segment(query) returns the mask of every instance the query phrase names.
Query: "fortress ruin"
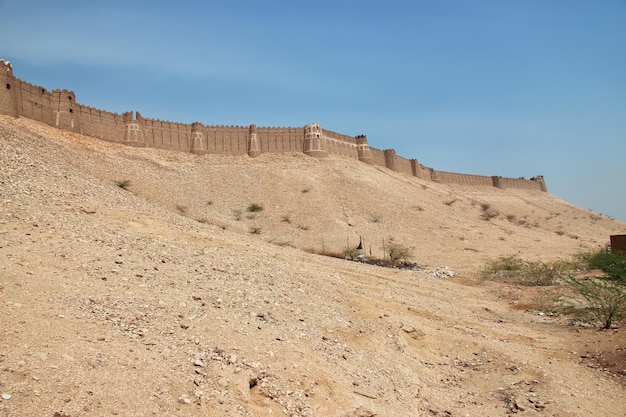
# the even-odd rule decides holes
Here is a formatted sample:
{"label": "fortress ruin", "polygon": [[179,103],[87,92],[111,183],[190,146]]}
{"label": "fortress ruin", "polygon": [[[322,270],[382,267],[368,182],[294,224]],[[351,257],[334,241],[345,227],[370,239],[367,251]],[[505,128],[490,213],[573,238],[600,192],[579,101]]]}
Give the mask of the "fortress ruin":
{"label": "fortress ruin", "polygon": [[0,59],[0,114],[16,117],[25,117],[59,128],[105,140],[131,146],[159,148],[196,154],[246,155],[256,157],[263,153],[278,152],[301,152],[312,157],[324,157],[330,154],[353,158],[365,163],[433,182],[513,188],[548,191],[542,175],[530,179],[475,175],[438,171],[420,164],[416,159],[408,159],[397,155],[394,149],[380,150],[369,146],[365,135],[351,136],[324,129],[317,122],[303,127],[260,127],[255,125],[243,126],[204,125],[198,122],[187,124],[145,118],[138,112],[114,113],[77,103],[74,92],[66,90],[47,90],[43,87],[33,85],[14,76],[11,63]]}

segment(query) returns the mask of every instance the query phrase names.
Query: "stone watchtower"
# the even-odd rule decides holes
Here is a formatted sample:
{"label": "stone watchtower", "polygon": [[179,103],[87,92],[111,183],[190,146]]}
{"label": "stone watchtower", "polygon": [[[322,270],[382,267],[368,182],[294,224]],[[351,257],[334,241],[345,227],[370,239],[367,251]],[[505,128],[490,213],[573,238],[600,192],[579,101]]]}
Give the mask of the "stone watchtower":
{"label": "stone watchtower", "polygon": [[54,125],[57,127],[69,130],[80,131],[80,118],[78,114],[74,114],[74,110],[78,108],[76,104],[75,94],[71,91],[65,90],[54,90],[50,92],[50,97],[52,108],[52,116],[54,121]]}
{"label": "stone watchtower", "polygon": [[207,153],[207,149],[205,145],[204,132],[204,126],[198,122],[194,122],[191,126],[191,137],[190,152],[197,155],[203,155]]}
{"label": "stone watchtower", "polygon": [[534,177],[530,180],[538,181],[540,188],[541,191],[546,192],[548,191],[547,188],[543,175],[539,175]]}
{"label": "stone watchtower", "polygon": [[9,61],[0,60],[0,114],[5,114],[14,117],[19,117],[18,104],[19,84],[17,79],[14,78],[11,65]]}
{"label": "stone watchtower", "polygon": [[143,118],[138,111],[136,114],[136,119],[133,118],[133,112],[127,112],[122,114],[123,118],[124,128],[123,139],[122,143],[126,145],[138,147],[146,147],[146,143],[144,133]]}
{"label": "stone watchtower", "polygon": [[304,135],[303,152],[307,155],[315,157],[325,157],[329,154],[326,148],[326,142],[320,125],[316,123],[312,123],[314,124],[309,124],[304,127]]}
{"label": "stone watchtower", "polygon": [[357,149],[359,161],[372,165],[374,162],[369,145],[368,144],[367,139],[365,135],[356,136]]}
{"label": "stone watchtower", "polygon": [[253,124],[249,126],[248,143],[247,141],[248,152],[249,157],[257,157],[261,154],[258,140],[257,129],[256,125]]}

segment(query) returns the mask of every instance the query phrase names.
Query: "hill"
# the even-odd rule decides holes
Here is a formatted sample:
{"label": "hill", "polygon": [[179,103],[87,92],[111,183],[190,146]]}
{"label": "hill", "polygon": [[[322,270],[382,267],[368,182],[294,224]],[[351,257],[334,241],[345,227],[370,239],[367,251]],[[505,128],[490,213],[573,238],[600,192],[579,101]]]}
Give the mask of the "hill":
{"label": "hill", "polygon": [[[476,283],[477,270],[492,258],[515,254],[530,260],[562,260],[580,251],[603,247],[611,234],[625,233],[624,223],[578,208],[545,192],[436,184],[339,157],[316,159],[301,155],[263,154],[257,158],[190,154],[123,146],[56,129],[30,120],[0,116],[1,197],[0,230],[2,333],[0,348],[2,415],[98,416],[105,415],[288,415],[311,416],[505,415],[515,412],[558,416],[625,415],[623,377],[605,371],[599,352],[617,359],[617,370],[623,370],[624,332],[571,326],[565,318],[542,315],[521,305],[545,291],[493,283]],[[391,241],[412,249],[413,260],[424,267],[423,271],[389,269],[313,254],[354,248],[362,238],[366,253],[381,257]],[[445,266],[455,277],[438,279],[432,271]]]}

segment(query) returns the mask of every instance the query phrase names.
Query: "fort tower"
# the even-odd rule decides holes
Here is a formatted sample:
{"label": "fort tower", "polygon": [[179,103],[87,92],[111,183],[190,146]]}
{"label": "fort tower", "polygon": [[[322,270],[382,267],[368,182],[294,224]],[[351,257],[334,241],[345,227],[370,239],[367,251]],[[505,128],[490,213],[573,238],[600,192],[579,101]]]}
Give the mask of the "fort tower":
{"label": "fort tower", "polygon": [[360,135],[356,137],[357,149],[359,161],[372,165],[374,164],[374,162],[369,145],[368,144],[366,135]]}
{"label": "fort tower", "polygon": [[146,147],[146,143],[143,130],[143,119],[138,111],[136,114],[136,119],[133,118],[133,112],[131,111],[123,114],[124,130],[122,143],[126,145],[138,147]]}
{"label": "fort tower", "polygon": [[191,141],[190,152],[197,155],[203,155],[207,153],[207,148],[205,145],[204,130],[204,126],[198,122],[194,122],[191,126]]}
{"label": "fort tower", "polygon": [[320,124],[314,123],[313,124],[309,124],[304,127],[304,133],[303,152],[307,155],[315,157],[325,157],[329,154],[326,148],[326,144]]}
{"label": "fort tower", "polygon": [[0,113],[1,113],[14,117],[19,117],[18,105],[19,81],[14,78],[11,65],[9,61],[0,60],[0,88],[3,92],[0,96]]}
{"label": "fort tower", "polygon": [[249,127],[247,146],[248,150],[248,155],[251,157],[258,157],[261,153],[260,151],[258,138],[257,129],[256,125],[252,124]]}

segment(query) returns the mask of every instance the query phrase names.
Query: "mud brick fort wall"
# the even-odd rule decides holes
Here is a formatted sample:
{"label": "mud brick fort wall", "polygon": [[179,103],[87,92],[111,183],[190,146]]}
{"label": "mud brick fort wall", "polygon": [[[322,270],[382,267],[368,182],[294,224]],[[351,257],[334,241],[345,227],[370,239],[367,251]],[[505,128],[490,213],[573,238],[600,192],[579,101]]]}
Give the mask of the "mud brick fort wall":
{"label": "mud brick fort wall", "polygon": [[542,175],[531,179],[484,176],[438,171],[420,164],[416,159],[408,159],[397,155],[394,149],[380,150],[369,146],[365,135],[351,136],[324,129],[318,124],[310,124],[303,127],[258,127],[253,124],[245,126],[204,125],[198,122],[188,124],[145,118],[138,112],[129,112],[118,114],[76,103],[75,93],[67,90],[48,90],[43,87],[34,85],[15,77],[10,63],[0,59],[0,114],[33,119],[58,128],[72,131],[104,140],[132,146],[149,147],[201,154],[247,155],[253,157],[272,152],[302,152],[313,157],[323,157],[330,154],[343,156],[428,181],[448,183],[548,191]]}

